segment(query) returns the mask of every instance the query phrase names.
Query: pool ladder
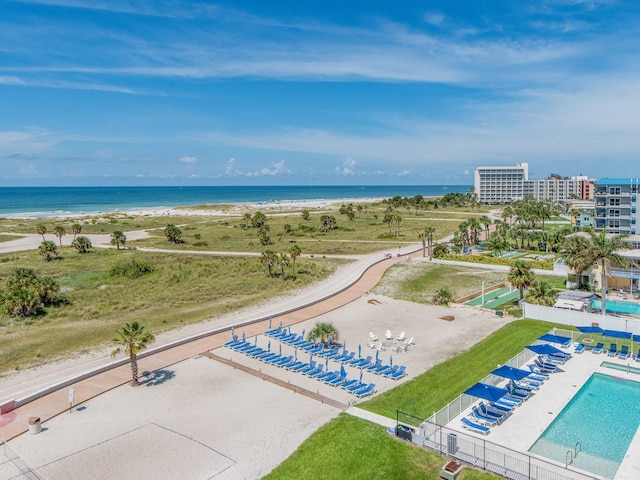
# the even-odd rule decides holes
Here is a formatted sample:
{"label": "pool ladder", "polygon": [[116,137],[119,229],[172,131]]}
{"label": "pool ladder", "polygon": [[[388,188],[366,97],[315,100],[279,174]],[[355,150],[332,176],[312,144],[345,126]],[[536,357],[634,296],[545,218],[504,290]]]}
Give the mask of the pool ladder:
{"label": "pool ladder", "polygon": [[581,451],[581,443],[582,442],[578,441],[575,446],[573,452],[572,450],[568,450],[565,457],[565,468],[569,468],[567,467],[572,464],[575,458],[577,458],[578,453]]}

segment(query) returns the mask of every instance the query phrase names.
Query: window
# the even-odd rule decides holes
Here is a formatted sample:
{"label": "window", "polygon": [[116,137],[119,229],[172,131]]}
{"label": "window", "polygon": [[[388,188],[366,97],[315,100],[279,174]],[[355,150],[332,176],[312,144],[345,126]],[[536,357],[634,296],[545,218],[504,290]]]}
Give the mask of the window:
{"label": "window", "polygon": [[619,228],[620,226],[620,221],[618,220],[609,220],[608,225],[609,228]]}
{"label": "window", "polygon": [[619,217],[620,215],[620,210],[618,210],[610,209],[608,215],[608,216],[613,217]]}
{"label": "window", "polygon": [[620,195],[621,193],[621,187],[609,187],[609,194],[612,195]]}
{"label": "window", "polygon": [[612,206],[619,206],[620,204],[620,198],[610,198],[609,201],[609,205]]}

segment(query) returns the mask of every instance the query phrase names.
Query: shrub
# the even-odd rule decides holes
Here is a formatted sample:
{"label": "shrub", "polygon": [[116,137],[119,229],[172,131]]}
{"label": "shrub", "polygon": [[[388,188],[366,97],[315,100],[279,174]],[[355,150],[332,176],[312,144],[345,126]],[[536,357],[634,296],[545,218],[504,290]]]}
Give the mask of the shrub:
{"label": "shrub", "polygon": [[459,261],[469,263],[473,263],[497,265],[501,265],[511,267],[515,261],[526,261],[530,269],[553,270],[553,261],[549,260],[540,261],[538,260],[529,260],[521,258],[515,259],[511,259],[499,257],[493,257],[485,255],[467,255],[445,254],[437,256],[434,248],[434,257],[446,260]]}
{"label": "shrub", "polygon": [[55,296],[59,293],[59,285],[50,277],[38,277],[32,270],[25,268],[15,268],[6,282],[5,287],[0,294],[0,299],[2,302],[3,308],[7,314],[23,317],[34,315],[41,313],[42,307],[63,302]]}
{"label": "shrub", "polygon": [[118,277],[134,278],[138,278],[154,271],[154,268],[150,264],[133,259],[128,262],[120,262],[111,267],[108,274],[113,277],[120,276]]}

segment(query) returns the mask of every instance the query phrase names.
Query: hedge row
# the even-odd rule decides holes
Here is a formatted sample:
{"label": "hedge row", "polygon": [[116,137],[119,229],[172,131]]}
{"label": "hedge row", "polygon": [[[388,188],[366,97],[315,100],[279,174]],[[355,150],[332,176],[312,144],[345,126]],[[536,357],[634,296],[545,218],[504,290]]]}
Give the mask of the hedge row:
{"label": "hedge row", "polygon": [[528,263],[530,268],[534,269],[549,270],[553,270],[553,260],[547,260],[542,261],[536,260],[530,260],[523,258],[512,259],[499,257],[494,257],[483,255],[467,255],[445,254],[438,257],[439,259],[472,263],[499,265],[511,267],[515,261],[521,260]]}

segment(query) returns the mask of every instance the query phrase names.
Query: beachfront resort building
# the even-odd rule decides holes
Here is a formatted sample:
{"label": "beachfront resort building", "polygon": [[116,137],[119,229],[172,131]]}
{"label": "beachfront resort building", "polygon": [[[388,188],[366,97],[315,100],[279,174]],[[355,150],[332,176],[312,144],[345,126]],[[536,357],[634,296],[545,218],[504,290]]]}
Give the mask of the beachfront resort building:
{"label": "beachfront resort building", "polygon": [[604,230],[609,233],[628,234],[635,235],[637,230],[637,222],[638,196],[640,193],[640,178],[613,179],[605,178],[596,182],[595,195],[595,230]]}
{"label": "beachfront resort building", "polygon": [[508,204],[515,200],[520,200],[527,196],[532,196],[536,201],[549,200],[555,203],[571,199],[593,200],[595,188],[592,180],[585,176],[574,176],[570,178],[565,178],[555,175],[542,179],[528,179],[528,163],[521,163],[514,166],[492,166],[476,168],[474,179],[474,190],[480,202],[486,204]]}

